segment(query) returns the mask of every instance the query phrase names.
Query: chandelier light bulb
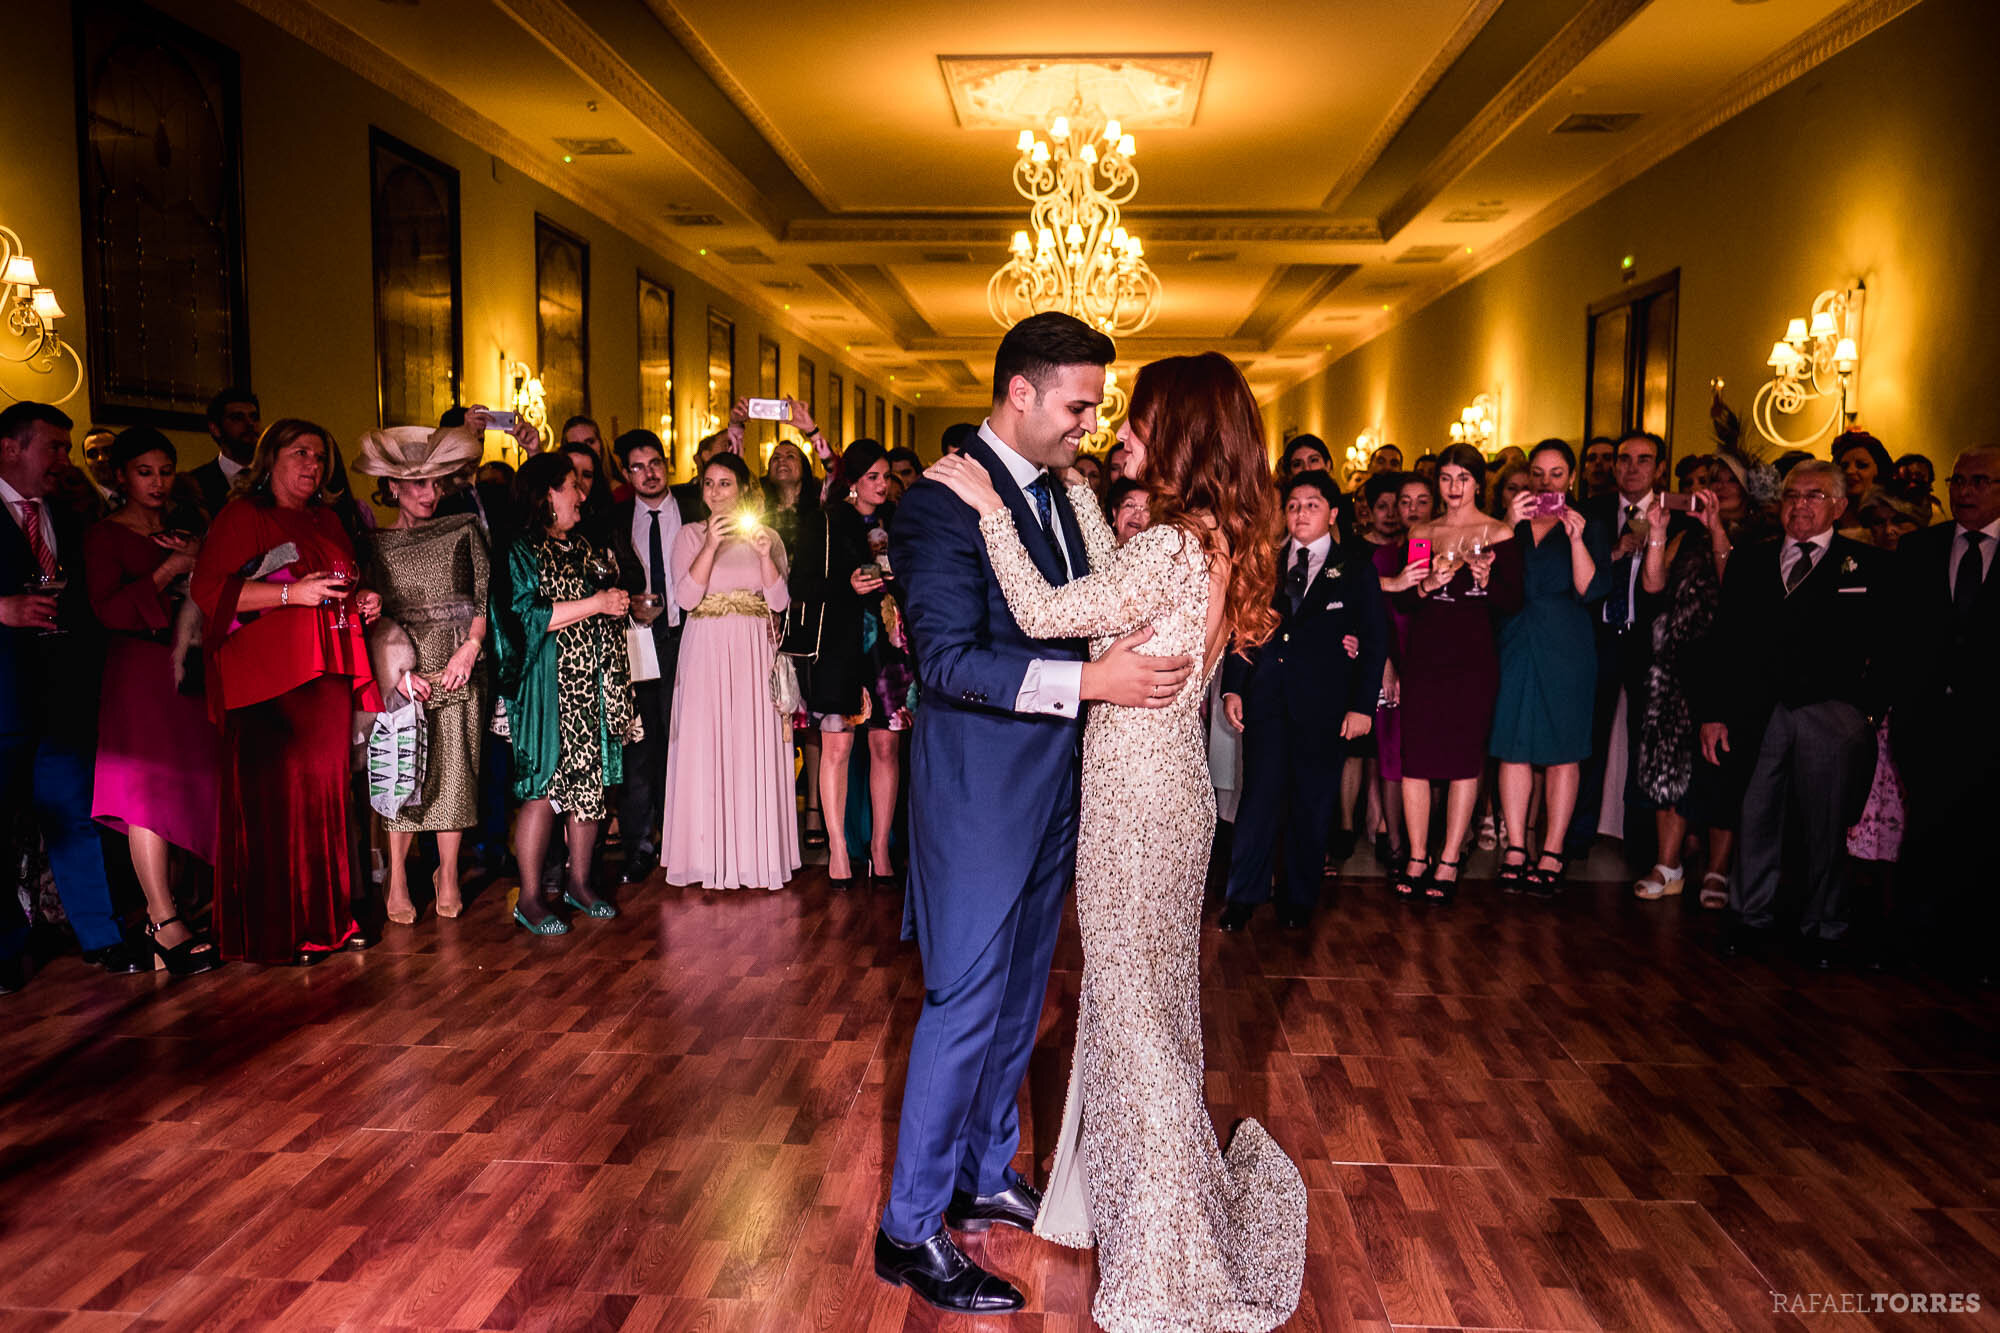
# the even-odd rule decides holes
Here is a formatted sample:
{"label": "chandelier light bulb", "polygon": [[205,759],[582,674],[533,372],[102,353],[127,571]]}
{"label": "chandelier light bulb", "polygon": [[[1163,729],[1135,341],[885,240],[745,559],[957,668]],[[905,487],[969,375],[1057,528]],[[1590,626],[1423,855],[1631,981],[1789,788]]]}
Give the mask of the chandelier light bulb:
{"label": "chandelier light bulb", "polygon": [[1071,247],[1078,247],[1082,245],[1084,240],[1084,233],[1080,224],[1073,222],[1068,227],[1065,237],[1066,244]]}
{"label": "chandelier light bulb", "polygon": [[1018,150],[1024,153],[1031,153],[1037,139],[1032,130],[1023,129],[1020,133],[1017,143]]}
{"label": "chandelier light bulb", "polygon": [[1067,116],[1057,116],[1051,125],[1050,136],[1053,140],[1061,141],[1067,139],[1069,132],[1069,122]]}
{"label": "chandelier light bulb", "polygon": [[1121,129],[1120,122],[1115,119],[1108,119],[1103,130],[1103,137],[1108,141],[1114,143],[1119,142],[1121,135]]}
{"label": "chandelier light bulb", "polygon": [[1031,154],[1032,161],[1037,164],[1046,164],[1050,159],[1050,150],[1048,144],[1039,140],[1034,143]]}
{"label": "chandelier light bulb", "polygon": [[1789,343],[1796,344],[1806,341],[1808,337],[1808,331],[1807,321],[1803,318],[1793,318],[1789,321],[1784,340]]}
{"label": "chandelier light bulb", "polygon": [[1797,355],[1787,341],[1780,341],[1774,344],[1767,362],[1768,366],[1781,372],[1789,370]]}
{"label": "chandelier light bulb", "polygon": [[1094,144],[1084,143],[1078,151],[1078,159],[1086,164],[1094,165],[1098,159]]}
{"label": "chandelier light bulb", "polygon": [[32,303],[35,313],[46,323],[64,317],[64,313],[58,303],[53,291],[46,287],[34,287],[32,291]]}
{"label": "chandelier light bulb", "polygon": [[1030,242],[1026,231],[1017,231],[1014,235],[1011,247],[1011,252],[1018,256],[1026,256],[1030,251]]}
{"label": "chandelier light bulb", "polygon": [[1851,372],[1858,360],[1858,353],[1854,339],[1844,337],[1838,339],[1833,358],[1837,368],[1842,374]]}
{"label": "chandelier light bulb", "polygon": [[1119,140],[1119,152],[1122,157],[1129,158],[1135,155],[1136,149],[1136,142],[1134,136],[1128,133],[1121,136]]}
{"label": "chandelier light bulb", "polygon": [[18,253],[8,259],[3,273],[0,273],[0,285],[32,288],[38,285],[38,278],[34,263],[30,257]]}
{"label": "chandelier light bulb", "polygon": [[1038,248],[1045,252],[1053,249],[1055,244],[1054,232],[1050,229],[1044,228],[1039,230],[1038,237]]}
{"label": "chandelier light bulb", "polygon": [[1832,312],[1828,310],[1820,310],[1811,317],[1810,336],[1815,339],[1824,338],[1836,338],[1838,334],[1837,326]]}

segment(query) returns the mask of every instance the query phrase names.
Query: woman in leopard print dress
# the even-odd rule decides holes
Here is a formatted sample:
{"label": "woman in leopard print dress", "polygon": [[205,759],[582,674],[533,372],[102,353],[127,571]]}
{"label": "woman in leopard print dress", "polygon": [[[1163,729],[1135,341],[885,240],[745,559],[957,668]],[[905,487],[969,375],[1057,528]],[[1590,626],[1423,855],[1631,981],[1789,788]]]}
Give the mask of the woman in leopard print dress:
{"label": "woman in leopard print dress", "polygon": [[1198,657],[1203,667],[1164,708],[1092,704],[1086,726],[1075,880],[1084,965],[1076,1050],[1056,1162],[1035,1231],[1062,1244],[1096,1247],[1099,1276],[1092,1317],[1110,1333],[1262,1332],[1289,1320],[1299,1300],[1305,1255],[1306,1193],[1296,1165],[1255,1120],[1241,1120],[1223,1151],[1204,1100],[1198,950],[1206,867],[1216,813],[1199,707],[1225,648],[1262,642],[1275,629],[1274,502],[1259,411],[1239,371],[1213,353],[1156,362],[1141,371],[1133,394],[1125,466],[1151,493],[1152,526],[1117,548],[1088,488],[1072,486],[1071,497],[1093,572],[1058,589],[1034,565],[983,466],[949,459],[928,472],[978,509],[990,560],[1016,622],[1032,638],[1091,636],[1096,650],[1142,626],[1154,630],[1144,653]]}
{"label": "woman in leopard print dress", "polygon": [[516,822],[515,850],[522,890],[513,916],[522,927],[539,936],[567,933],[568,925],[541,897],[542,863],[557,816],[567,816],[568,879],[563,898],[572,908],[594,918],[617,915],[589,882],[598,827],[607,814],[605,788],[622,782],[622,747],[635,722],[624,629],[629,595],[615,586],[616,562],[576,530],[582,503],[567,454],[537,455],[524,463],[514,482],[521,532],[508,554],[506,596],[494,598],[492,619],[499,644],[500,688],[510,726],[515,797],[523,803]]}

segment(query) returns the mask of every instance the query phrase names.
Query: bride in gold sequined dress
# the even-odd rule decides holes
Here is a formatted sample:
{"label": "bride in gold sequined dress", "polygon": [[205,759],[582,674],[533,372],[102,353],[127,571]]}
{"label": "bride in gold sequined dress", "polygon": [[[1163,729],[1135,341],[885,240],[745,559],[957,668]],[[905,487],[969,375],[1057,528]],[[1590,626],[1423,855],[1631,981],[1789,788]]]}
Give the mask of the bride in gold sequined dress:
{"label": "bride in gold sequined dress", "polygon": [[1153,495],[1153,525],[1117,549],[1093,494],[1079,485],[1070,491],[1093,573],[1057,589],[1040,575],[983,468],[948,459],[929,472],[982,512],[980,527],[999,583],[1020,629],[1036,639],[1090,636],[1095,654],[1132,630],[1152,626],[1147,653],[1190,656],[1203,664],[1167,706],[1152,710],[1093,704],[1085,729],[1076,883],[1084,962],[1077,1042],[1055,1164],[1035,1231],[1064,1245],[1097,1248],[1100,1279],[1092,1317],[1110,1333],[1256,1332],[1285,1323],[1297,1306],[1306,1252],[1306,1194],[1298,1169],[1256,1120],[1241,1121],[1223,1152],[1204,1100],[1197,955],[1207,866],[1216,813],[1199,708],[1228,640],[1261,641],[1273,628],[1273,499],[1258,409],[1234,364],[1213,353],[1162,361],[1142,369],[1133,395],[1127,464]]}

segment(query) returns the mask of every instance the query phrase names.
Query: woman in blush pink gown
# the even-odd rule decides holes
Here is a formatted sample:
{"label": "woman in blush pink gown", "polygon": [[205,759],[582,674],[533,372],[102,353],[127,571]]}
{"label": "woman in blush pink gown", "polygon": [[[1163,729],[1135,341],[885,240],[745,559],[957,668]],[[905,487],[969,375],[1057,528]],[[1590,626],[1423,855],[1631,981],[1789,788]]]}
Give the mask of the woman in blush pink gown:
{"label": "woman in blush pink gown", "polygon": [[739,507],[749,487],[749,472],[739,456],[726,452],[707,461],[700,480],[710,519],[681,529],[669,560],[673,593],[687,613],[674,691],[666,781],[662,861],[667,882],[717,888],[779,888],[801,864],[796,808],[794,748],[789,718],[773,702],[770,680],[775,654],[771,616],[788,606],[784,549],[770,528],[755,521],[754,511]]}

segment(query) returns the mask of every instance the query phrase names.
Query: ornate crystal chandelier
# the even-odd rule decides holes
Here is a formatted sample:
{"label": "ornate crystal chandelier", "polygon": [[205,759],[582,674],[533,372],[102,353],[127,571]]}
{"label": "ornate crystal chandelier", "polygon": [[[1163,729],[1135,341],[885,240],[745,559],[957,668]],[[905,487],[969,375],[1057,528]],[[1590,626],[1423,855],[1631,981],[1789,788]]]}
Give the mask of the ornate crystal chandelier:
{"label": "ornate crystal chandelier", "polygon": [[988,287],[989,310],[1005,328],[1032,314],[1055,310],[1071,314],[1116,338],[1144,330],[1156,316],[1162,284],[1143,258],[1143,244],[1120,224],[1120,209],[1136,194],[1135,141],[1115,120],[1101,121],[1097,113],[1072,106],[1072,116],[1055,116],[1044,141],[1031,130],[1021,131],[1013,177],[1016,190],[1031,202],[1030,231],[1016,232],[1010,259],[992,274]]}

